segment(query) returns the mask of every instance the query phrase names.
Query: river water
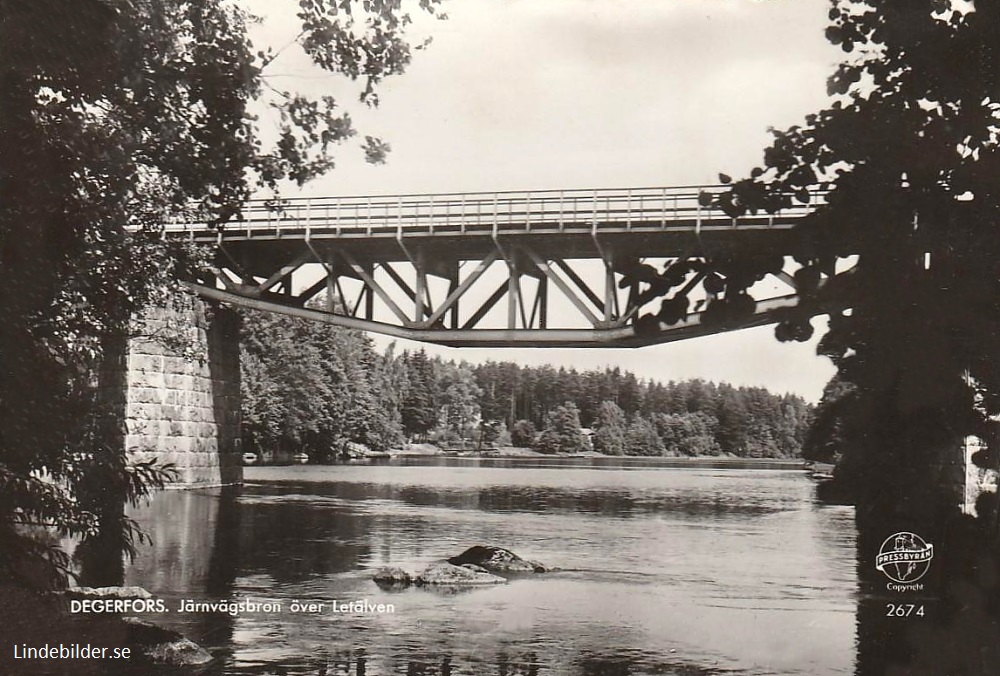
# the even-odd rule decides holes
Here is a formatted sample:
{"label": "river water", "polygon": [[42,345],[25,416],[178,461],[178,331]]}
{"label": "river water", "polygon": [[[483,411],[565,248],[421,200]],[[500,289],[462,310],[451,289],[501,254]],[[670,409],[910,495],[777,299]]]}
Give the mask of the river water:
{"label": "river water", "polygon": [[[235,494],[202,491],[161,493],[135,516],[155,538],[128,570],[126,584],[139,584],[165,600],[171,612],[156,621],[177,628],[221,658],[215,673],[266,675],[567,675],[854,674],[857,581],[853,508],[818,504],[813,484],[802,471],[722,468],[679,468],[609,462],[428,459],[417,463],[247,468],[245,485]],[[475,544],[499,545],[559,570],[455,594],[416,588],[393,592],[380,590],[370,579],[374,570],[386,564],[417,572],[432,561],[454,555]],[[282,605],[277,612],[180,612],[181,601],[249,600]],[[386,604],[382,612],[331,612],[330,603]],[[293,601],[324,605],[321,612],[291,612]]]}

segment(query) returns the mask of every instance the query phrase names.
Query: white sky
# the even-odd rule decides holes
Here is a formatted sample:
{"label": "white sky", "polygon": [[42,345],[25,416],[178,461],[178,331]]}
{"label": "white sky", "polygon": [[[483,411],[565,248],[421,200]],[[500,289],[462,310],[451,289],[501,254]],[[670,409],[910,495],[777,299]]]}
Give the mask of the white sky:
{"label": "white sky", "polygon": [[[785,128],[826,105],[825,83],[839,55],[823,38],[829,4],[824,0],[453,0],[445,5],[449,21],[419,23],[420,34],[434,37],[428,50],[416,52],[407,73],[382,83],[380,108],[369,112],[357,106],[355,85],[308,70],[295,50],[288,50],[270,67],[272,83],[279,88],[338,95],[354,118],[360,134],[380,136],[393,146],[386,165],[368,166],[359,147],[344,145],[334,172],[308,186],[301,194],[332,195],[686,185],[716,182],[719,171],[742,177],[761,160],[769,126]],[[479,349],[426,347],[430,353],[476,362],[489,359],[590,368],[617,365],[645,378],[665,380],[697,377],[798,393],[815,402],[834,369],[825,358],[815,357],[815,344],[779,344],[770,327],[634,350]],[[246,3],[266,19],[260,34],[273,44],[284,45],[295,33],[295,0],[255,0]],[[399,349],[418,346],[398,340]]]}

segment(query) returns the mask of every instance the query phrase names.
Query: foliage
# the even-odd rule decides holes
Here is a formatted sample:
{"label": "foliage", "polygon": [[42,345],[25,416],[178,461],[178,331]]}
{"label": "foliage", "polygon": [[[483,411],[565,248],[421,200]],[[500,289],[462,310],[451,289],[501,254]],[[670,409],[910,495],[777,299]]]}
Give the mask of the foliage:
{"label": "foliage", "polygon": [[567,402],[561,406],[558,406],[547,414],[543,430],[535,442],[534,449],[544,453],[568,453],[577,452],[583,449],[584,441],[580,429],[579,411],[573,402]]}
{"label": "foliage", "polygon": [[[1000,413],[1000,370],[996,366],[994,337],[1000,328],[1000,243],[996,233],[1000,196],[995,179],[1000,161],[1000,103],[997,99],[1000,9],[995,3],[953,3],[946,0],[891,1],[877,4],[860,0],[839,0],[832,5],[826,37],[846,54],[827,84],[834,103],[829,108],[806,118],[806,124],[777,132],[761,167],[716,200],[735,215],[776,208],[807,199],[806,190],[818,181],[827,181],[827,201],[800,227],[808,244],[796,255],[803,268],[795,275],[801,301],[777,328],[778,339],[805,339],[810,315],[830,313],[829,329],[818,349],[836,363],[839,380],[854,387],[851,425],[865,430],[856,449],[870,469],[865,505],[911,505],[928,514],[950,501],[932,481],[933,469],[943,449],[955,448],[966,434],[990,439],[991,418]],[[992,447],[976,461],[996,468],[999,456]],[[837,258],[857,257],[849,272],[837,267]]]}
{"label": "foliage", "polygon": [[241,374],[243,393],[243,434],[245,447],[261,451],[291,453],[305,452],[327,461],[342,450],[347,441],[361,443],[375,450],[383,450],[402,443],[401,420],[389,394],[396,390],[391,353],[384,357],[375,354],[369,338],[361,332],[285,316],[245,311],[241,339]]}
{"label": "foliage", "polygon": [[[974,459],[981,467],[1000,468],[994,421],[1000,416],[1000,378],[994,338],[1000,329],[1000,239],[996,235],[1000,196],[996,178],[1000,164],[1000,7],[997,3],[950,0],[832,0],[826,37],[846,54],[827,82],[831,105],[786,130],[774,130],[762,164],[740,181],[720,173],[723,191],[699,196],[700,205],[717,207],[730,217],[764,216],[795,205],[813,207],[782,251],[708,251],[670,264],[662,273],[635,260],[622,262],[623,285],[641,281],[644,301],[664,296],[658,315],[641,315],[634,320],[636,332],[679,321],[693,309],[686,294],[695,279],[707,294],[702,323],[720,326],[738,325],[755,311],[754,284],[784,268],[788,255],[799,265],[793,276],[799,304],[780,314],[775,336],[782,341],[806,341],[813,335],[815,315],[830,315],[818,352],[833,359],[841,381],[853,386],[850,427],[862,431],[856,451],[866,457],[871,513],[876,502],[895,513],[917,503],[926,514],[951,502],[932,478],[942,457],[970,434],[988,441],[989,448]],[[738,401],[723,401],[717,437],[724,451],[759,455],[776,446],[786,450],[803,440],[794,430],[747,429]]]}
{"label": "foliage", "polygon": [[516,447],[529,447],[533,446],[537,432],[535,425],[530,421],[521,419],[514,422],[513,426],[510,433],[512,445]]}
{"label": "foliage", "polygon": [[[811,407],[799,397],[791,395],[777,396],[762,388],[735,387],[698,380],[664,383],[638,380],[633,374],[616,368],[581,372],[571,369],[554,369],[550,367],[525,367],[510,363],[487,362],[473,367],[481,395],[480,405],[483,417],[496,416],[514,426],[511,415],[523,415],[535,425],[543,425],[546,414],[561,403],[571,399],[578,407],[582,424],[594,429],[594,449],[611,454],[623,453],[628,419],[638,414],[653,422],[664,444],[664,452],[671,455],[715,455],[723,452],[745,456],[786,458],[799,456],[811,418]],[[668,416],[669,424],[661,420],[661,416]]]}
{"label": "foliage", "polygon": [[[117,508],[135,481],[157,483],[154,475],[130,468],[121,448],[96,427],[98,373],[109,348],[129,332],[131,319],[150,303],[166,301],[183,280],[199,275],[205,257],[191,248],[159,237],[162,224],[178,218],[198,218],[223,226],[257,187],[277,188],[285,178],[300,183],[330,168],[334,146],[355,132],[331,96],[314,101],[269,87],[266,70],[277,54],[266,46],[250,44],[248,28],[253,19],[236,3],[220,0],[193,3],[180,0],[82,0],[75,2],[0,0],[0,257],[5,282],[0,288],[0,470],[10,491],[0,506],[0,549],[9,553],[29,506],[39,520],[71,532],[106,533],[122,527]],[[399,2],[301,2],[301,45],[319,67],[363,82],[362,102],[376,104],[374,87],[382,77],[400,72],[410,59],[406,33],[410,19]],[[255,101],[270,107],[280,121],[276,144],[269,144],[251,108]],[[19,540],[29,568],[37,565],[60,577],[52,560]],[[102,492],[106,505],[88,514],[83,495]],[[384,143],[368,138],[364,147],[370,158],[381,159]],[[420,0],[419,10],[437,14],[437,0]],[[88,465],[77,459],[92,458],[93,473],[69,477]],[[8,556],[0,577],[15,575]],[[270,429],[274,422],[261,419],[260,429]]]}
{"label": "foliage", "polygon": [[[809,405],[796,395],[776,396],[761,388],[739,388],[697,380],[667,384],[639,381],[633,374],[615,369],[582,372],[548,367],[522,367],[511,363],[471,365],[429,357],[424,350],[374,357],[358,333],[275,316],[247,314],[242,359],[244,386],[244,429],[247,448],[319,451],[322,460],[347,439],[380,448],[399,443],[399,435],[452,448],[495,444],[552,449],[590,448],[609,455],[731,455],[787,458],[799,456],[812,413]],[[507,422],[513,400],[541,414],[537,419],[522,418]],[[570,403],[577,421],[560,432],[552,426],[563,423]],[[580,436],[581,424],[594,429],[593,439]],[[625,401],[634,411],[630,414],[615,401]],[[594,391],[609,398],[594,403]],[[369,430],[381,420],[380,434]]]}
{"label": "foliage", "polygon": [[[395,345],[391,344],[383,354],[365,362],[370,370],[367,379],[370,395],[377,403],[372,409],[380,416],[379,421],[367,443],[371,447],[377,449],[386,449],[400,444],[403,438],[401,409],[403,393],[407,387],[406,372],[395,353]],[[369,348],[372,343],[366,342]]]}
{"label": "foliage", "polygon": [[404,353],[402,360],[406,371],[407,384],[402,404],[402,418],[404,430],[407,435],[419,437],[425,435],[437,425],[439,420],[437,379],[433,367],[425,351],[422,349],[413,353]]}
{"label": "foliage", "polygon": [[856,394],[856,388],[835,376],[827,383],[820,401],[815,410],[813,422],[809,429],[803,449],[803,457],[809,460],[830,463],[836,462],[847,450],[850,443],[847,421],[852,417],[849,411]]}
{"label": "foliage", "polygon": [[440,393],[441,420],[445,426],[461,436],[469,437],[480,417],[480,409],[479,400],[481,392],[468,365],[445,362],[438,364],[437,389]]}
{"label": "foliage", "polygon": [[504,421],[481,421],[479,428],[477,445],[481,448],[487,448],[511,445],[511,438]]}
{"label": "foliage", "polygon": [[664,445],[664,454],[672,457],[689,456],[713,456],[722,454],[722,450],[716,437],[718,421],[707,413],[700,411],[692,413],[686,412],[674,414],[664,413],[655,413],[652,421]]}
{"label": "foliage", "polygon": [[649,420],[640,416],[635,416],[629,423],[625,437],[625,454],[632,455],[660,456],[664,454],[665,447],[653,423]]}
{"label": "foliage", "polygon": [[514,446],[511,432],[507,428],[506,424],[502,421],[494,421],[491,423],[490,421],[486,421],[482,424],[493,426],[498,430],[495,438],[493,441],[495,445],[503,447],[508,446]]}
{"label": "foliage", "polygon": [[595,451],[609,455],[622,455],[626,453],[626,434],[627,428],[625,412],[616,404],[610,401],[601,402],[595,419],[592,424],[594,431],[592,442]]}

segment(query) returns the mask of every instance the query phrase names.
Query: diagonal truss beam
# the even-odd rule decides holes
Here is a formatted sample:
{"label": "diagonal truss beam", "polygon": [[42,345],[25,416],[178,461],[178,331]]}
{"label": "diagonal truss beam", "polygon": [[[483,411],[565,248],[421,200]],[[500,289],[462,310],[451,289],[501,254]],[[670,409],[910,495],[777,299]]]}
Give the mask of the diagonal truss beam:
{"label": "diagonal truss beam", "polygon": [[260,284],[258,288],[262,292],[268,291],[282,281],[290,274],[304,265],[309,262],[312,257],[311,252],[307,250],[299,254],[291,261],[274,273],[266,280]]}
{"label": "diagonal truss beam", "polygon": [[306,303],[322,291],[328,290],[330,277],[328,275],[301,292],[296,297],[297,303],[304,306]]}
{"label": "diagonal truss beam", "polygon": [[210,266],[209,270],[220,283],[229,291],[238,292],[241,290],[239,285],[235,282],[231,280],[224,270],[215,266]]}
{"label": "diagonal truss beam", "polygon": [[504,280],[497,288],[480,306],[476,311],[460,328],[464,330],[473,329],[496,305],[499,301],[508,292],[508,284]]}
{"label": "diagonal truss beam", "polygon": [[558,268],[570,279],[591,303],[598,309],[603,311],[607,303],[599,297],[573,269],[565,260],[558,259],[553,261]]}
{"label": "diagonal truss beam", "polygon": [[439,307],[430,315],[426,321],[422,323],[422,326],[432,326],[440,320],[448,310],[452,308],[457,302],[468,290],[486,271],[492,264],[498,260],[499,254],[496,250],[489,252],[476,266],[470,274],[453,290]]}
{"label": "diagonal truss beam", "polygon": [[[379,266],[406,295],[409,299],[415,303],[415,306],[419,306],[424,317],[429,317],[431,313],[431,309],[429,301],[429,294],[425,286],[425,294],[418,296],[417,292],[413,289],[392,265],[388,262],[383,262]],[[420,298],[425,302],[417,302]],[[417,319],[420,319],[419,315],[415,315]]]}
{"label": "diagonal truss beam", "polygon": [[[364,283],[369,291],[377,295],[382,301],[404,326],[411,326],[412,322],[384,289],[347,250],[340,248],[336,250],[353,271]],[[369,293],[369,304],[372,299]]]}
{"label": "diagonal truss beam", "polygon": [[554,272],[543,258],[529,248],[521,247],[520,250],[524,252],[544,275],[549,280],[563,293],[594,327],[600,326],[602,322],[590,309],[579,295],[558,275]]}
{"label": "diagonal truss beam", "polygon": [[252,276],[244,268],[244,266],[237,262],[234,257],[225,245],[222,238],[222,232],[219,231],[216,247],[228,261],[228,266],[241,280],[244,285],[251,285],[254,281]]}

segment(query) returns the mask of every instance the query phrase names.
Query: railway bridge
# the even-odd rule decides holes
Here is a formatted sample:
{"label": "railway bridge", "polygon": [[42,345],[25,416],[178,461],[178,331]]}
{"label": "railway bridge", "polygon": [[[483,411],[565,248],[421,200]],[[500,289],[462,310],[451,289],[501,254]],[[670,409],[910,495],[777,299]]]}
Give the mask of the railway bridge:
{"label": "railway bridge", "polygon": [[[723,329],[703,324],[701,311],[713,288],[698,263],[708,257],[768,255],[781,257],[769,282],[758,285],[754,312],[725,330],[772,323],[775,311],[794,303],[794,280],[784,263],[802,247],[801,237],[793,228],[825,195],[820,189],[809,192],[809,201],[777,213],[733,218],[703,201],[724,186],[475,193],[289,199],[280,203],[250,202],[238,220],[217,228],[206,223],[168,224],[165,233],[216,247],[215,276],[191,287],[203,298],[302,316],[387,335],[452,346],[633,347],[695,337]],[[660,314],[656,305],[670,288],[695,303],[681,319]],[[666,319],[635,330],[636,320],[645,314]],[[672,286],[663,287],[663,273],[674,276]]]}
{"label": "railway bridge", "polygon": [[[211,272],[189,286],[213,311],[199,303],[195,317],[176,317],[155,309],[146,320],[154,335],[158,324],[174,322],[197,327],[197,339],[209,358],[194,362],[172,353],[155,339],[132,340],[119,369],[125,392],[126,446],[133,453],[175,463],[185,485],[240,481],[238,319],[225,307],[233,305],[286,314],[391,336],[451,346],[512,347],[639,347],[776,322],[781,310],[796,304],[793,256],[808,244],[794,226],[825,200],[823,190],[816,188],[781,212],[731,218],[709,198],[725,186],[682,187],[295,198],[279,202],[250,201],[236,218],[220,227],[207,222],[166,223],[163,235],[208,245],[215,251]],[[706,322],[707,302],[720,292],[720,280],[704,262],[750,256],[771,257],[770,275],[751,287],[752,307],[736,321]]]}

